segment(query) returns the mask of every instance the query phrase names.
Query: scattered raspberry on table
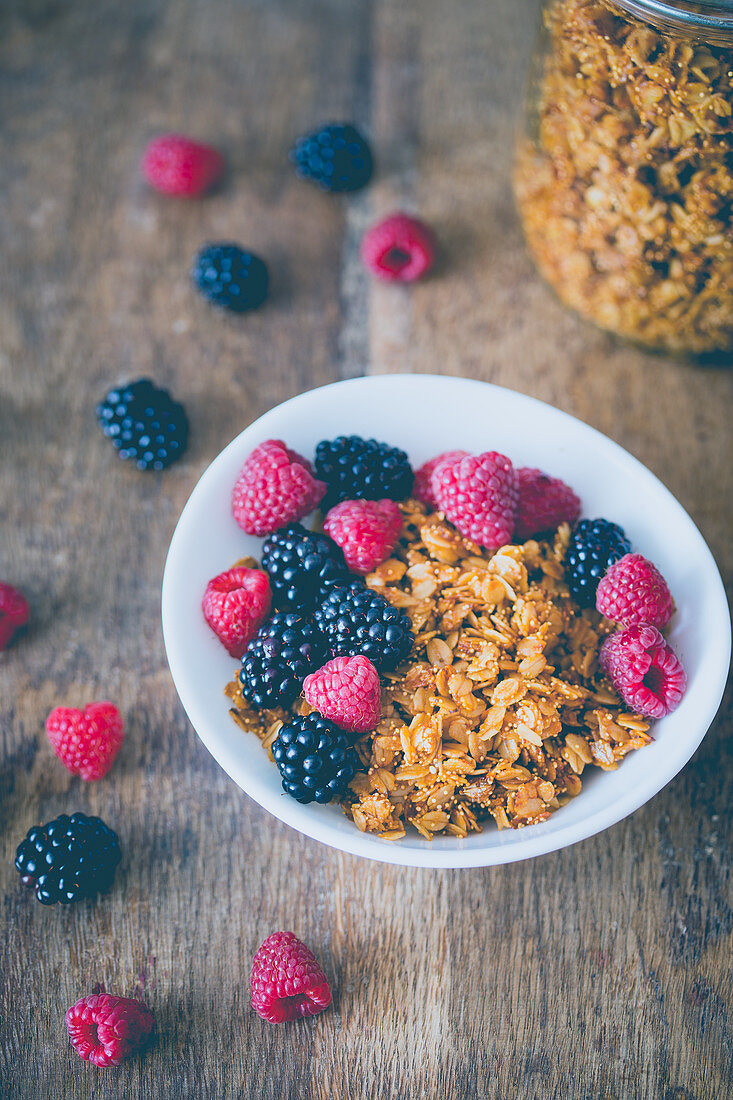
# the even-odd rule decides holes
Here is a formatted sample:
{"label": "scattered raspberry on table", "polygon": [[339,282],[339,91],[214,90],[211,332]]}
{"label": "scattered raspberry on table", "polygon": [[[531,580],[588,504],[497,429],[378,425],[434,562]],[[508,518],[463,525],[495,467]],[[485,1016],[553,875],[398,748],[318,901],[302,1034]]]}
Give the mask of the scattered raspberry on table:
{"label": "scattered raspberry on table", "polygon": [[81,1058],[88,1060],[100,1067],[116,1066],[129,1056],[142,1048],[148,1042],[154,1023],[154,1016],[149,1007],[139,1000],[102,993],[83,997],[67,1010],[65,1017],[66,1028],[72,1045]]}
{"label": "scattered raspberry on table", "polygon": [[402,528],[402,515],[397,504],[389,498],[377,501],[367,500],[343,501],[328,511],[323,524],[324,530],[342,550],[348,568],[353,572],[363,574],[370,572],[388,558],[399,538]]}
{"label": "scattered raspberry on table", "polygon": [[514,531],[519,492],[517,474],[510,460],[497,452],[486,452],[479,455],[444,461],[434,469],[431,480],[431,488],[440,508],[464,537],[488,549],[495,549],[510,542]]}
{"label": "scattered raspberry on table", "polygon": [[68,770],[88,781],[100,780],[109,771],[121,747],[124,737],[123,721],[118,708],[111,702],[103,701],[88,704],[82,709],[60,706],[53,709],[47,717],[45,726],[48,737],[56,755]]}
{"label": "scattered raspberry on table", "polygon": [[364,733],[375,728],[381,716],[381,687],[378,673],[371,661],[362,655],[336,657],[305,678],[303,685],[303,693],[306,701],[322,715],[346,732]]}
{"label": "scattered raspberry on table", "polygon": [[674,612],[674,603],[664,577],[654,565],[640,554],[627,554],[610,565],[598,586],[596,594],[596,609],[611,621],[627,626],[638,625],[646,623],[661,628],[668,624]]}
{"label": "scattered raspberry on table", "polygon": [[414,498],[427,506],[431,510],[438,510],[438,505],[432,490],[432,476],[435,470],[441,463],[466,457],[468,452],[461,450],[453,450],[440,454],[429,460],[416,470],[412,494]]}
{"label": "scattered raspberry on table", "polygon": [[247,646],[269,613],[272,601],[269,579],[265,571],[243,567],[234,567],[209,581],[202,602],[202,609],[206,621],[232,657],[241,659]]}
{"label": "scattered raspberry on table", "polygon": [[581,502],[578,496],[568,485],[558,478],[553,478],[538,469],[523,467],[517,470],[519,493],[515,533],[514,538],[524,541],[536,535],[554,530],[562,523],[574,523],[580,514]]}
{"label": "scattered raspberry on table", "polygon": [[235,520],[246,533],[259,536],[271,534],[282,526],[300,519],[312,511],[320,503],[326,491],[325,483],[314,478],[309,462],[278,440],[269,440],[256,447],[246,460],[234,487],[232,499],[232,509]]}
{"label": "scattered raspberry on table", "polygon": [[8,583],[0,582],[0,650],[7,648],[17,631],[27,624],[29,616],[29,605],[21,592]]}
{"label": "scattered raspberry on table", "polygon": [[686,686],[686,675],[678,657],[656,627],[646,624],[629,626],[609,636],[604,642],[599,655],[599,664],[625,703],[639,714],[659,720],[677,708],[684,694]]}
{"label": "scattered raspberry on table", "polygon": [[364,235],[361,246],[362,259],[367,268],[379,279],[389,282],[413,282],[427,274],[434,264],[436,245],[433,233],[425,223],[404,213],[396,213],[372,226]]}
{"label": "scattered raspberry on table", "polygon": [[170,133],[161,135],[151,140],[146,149],[141,162],[141,171],[148,183],[156,190],[167,195],[183,197],[198,197],[212,187],[222,177],[225,167],[224,157],[215,148],[195,141],[181,134]]}
{"label": "scattered raspberry on table", "polygon": [[291,932],[275,932],[265,940],[254,956],[251,974],[251,1004],[255,1011],[265,1020],[271,1023],[280,1023],[315,1015],[323,1011],[331,1002],[331,991],[327,980],[313,953]]}

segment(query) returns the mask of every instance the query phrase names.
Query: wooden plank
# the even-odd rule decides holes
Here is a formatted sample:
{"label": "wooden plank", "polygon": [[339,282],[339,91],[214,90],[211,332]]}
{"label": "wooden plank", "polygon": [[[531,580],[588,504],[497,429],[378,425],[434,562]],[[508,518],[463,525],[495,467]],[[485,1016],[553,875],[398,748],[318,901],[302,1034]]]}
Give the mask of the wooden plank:
{"label": "wooden plank", "polygon": [[[0,940],[0,1095],[16,1098],[341,1097],[647,1098],[717,1100],[731,1093],[730,747],[719,720],[690,765],[654,802],[598,838],[530,863],[468,872],[431,872],[372,865],[312,844],[269,817],[236,789],[201,746],[181,711],[166,668],[159,625],[159,589],[165,553],[177,516],[199,474],[227,441],[269,406],[303,389],[360,373],[404,370],[466,375],[498,382],[556,403],[618,439],[661,476],[699,523],[728,579],[733,565],[727,500],[731,499],[730,375],[645,356],[586,326],[562,310],[535,274],[522,245],[508,184],[513,133],[536,11],[534,0],[466,0],[458,7],[427,0],[318,1],[134,0],[124,5],[71,3],[6,6],[0,15],[4,128],[0,356],[0,574],[29,593],[35,618],[26,639],[0,658],[0,881],[6,935]],[[31,902],[11,865],[15,846],[28,827],[71,807],[100,814],[118,827],[127,854],[113,893],[100,904],[48,911]],[[192,414],[192,444],[186,459],[161,477],[143,477],[119,463],[95,432],[92,405],[110,381],[145,373],[172,387]],[[307,1023],[277,1030],[262,1023],[248,1007],[248,969],[253,950],[270,931],[291,926],[310,944],[335,982],[335,1009]],[[65,1040],[63,1011],[97,982],[118,993],[146,995],[155,1009],[160,1038],[145,1056],[106,1073],[80,1062]],[[380,166],[373,188],[342,202],[295,182],[283,154],[295,134],[328,117],[355,117],[372,135]],[[41,724],[51,706],[107,696],[116,699],[127,717],[128,739],[110,777],[96,786],[68,777],[49,752]],[[172,203],[148,192],[137,178],[136,159],[149,134],[170,127],[197,133],[225,147],[233,170],[221,190],[202,203]],[[421,212],[438,230],[444,252],[437,275],[409,291],[371,284],[358,262],[358,238],[370,220],[399,206]],[[189,289],[186,272],[196,248],[207,239],[237,239],[269,258],[273,274],[273,299],[262,312],[240,320],[215,315]]]}

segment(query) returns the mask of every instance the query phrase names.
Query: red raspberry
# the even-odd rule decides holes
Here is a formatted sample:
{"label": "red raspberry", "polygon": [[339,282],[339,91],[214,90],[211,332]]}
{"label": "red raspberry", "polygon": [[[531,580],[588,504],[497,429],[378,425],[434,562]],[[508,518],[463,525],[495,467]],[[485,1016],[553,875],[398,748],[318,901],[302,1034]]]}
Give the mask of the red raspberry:
{"label": "red raspberry", "polygon": [[280,527],[302,518],[316,507],[326,492],[326,484],[314,478],[310,463],[279,440],[269,440],[256,447],[246,461],[233,490],[232,507],[235,520],[246,533],[261,536],[270,534]]}
{"label": "red raspberry", "polygon": [[433,265],[436,245],[432,232],[422,221],[402,213],[396,213],[371,227],[364,235],[361,247],[362,260],[372,273],[384,281],[412,282],[427,273]]}
{"label": "red raspberry", "polygon": [[652,563],[639,554],[629,553],[610,565],[598,586],[596,597],[596,608],[604,616],[614,622],[627,626],[646,623],[658,627],[665,627],[674,613],[674,603],[666,582],[661,574]]}
{"label": "red raspberry", "polygon": [[202,608],[206,621],[232,657],[241,659],[250,641],[266,618],[270,610],[272,599],[268,575],[264,571],[242,567],[234,567],[212,579],[208,584],[202,602]]}
{"label": "red raspberry", "polygon": [[276,932],[269,936],[259,948],[253,960],[251,976],[251,1005],[261,1017],[271,1023],[279,1023],[318,1014],[331,1004],[331,992],[328,982],[312,952],[292,932]]}
{"label": "red raspberry", "polygon": [[515,536],[520,540],[524,540],[540,533],[556,529],[561,523],[573,523],[580,514],[581,502],[575,492],[563,481],[549,476],[538,469],[522,467],[517,470],[519,486],[519,502],[517,512]]}
{"label": "red raspberry", "polygon": [[305,699],[324,717],[332,721],[343,731],[363,733],[375,729],[381,715],[381,687],[377,670],[370,660],[362,655],[352,656],[338,656],[304,679],[303,688]]}
{"label": "red raspberry", "polygon": [[29,606],[22,593],[9,584],[0,581],[0,650],[6,649],[17,630],[28,622],[29,615]]}
{"label": "red raspberry", "polygon": [[141,1048],[150,1036],[154,1021],[153,1012],[144,1004],[138,1000],[103,993],[85,996],[66,1011],[65,1022],[72,1045],[80,1056],[100,1067],[119,1065],[127,1056]]}
{"label": "red raspberry", "polygon": [[678,658],[656,627],[647,623],[628,627],[608,637],[601,648],[599,659],[601,667],[624,702],[640,714],[657,719],[676,709],[686,689],[686,675]]}
{"label": "red raspberry", "polygon": [[206,191],[222,176],[225,166],[224,158],[216,149],[199,143],[179,134],[165,134],[153,139],[148,145],[141,161],[141,171],[147,181],[154,189],[165,194],[186,197],[196,197]]}
{"label": "red raspberry", "polygon": [[388,498],[377,501],[359,499],[343,501],[335,506],[328,512],[323,525],[324,530],[342,549],[348,568],[353,572],[365,574],[372,570],[389,556],[399,537],[402,529],[402,515],[397,504]]}
{"label": "red raspberry", "polygon": [[509,542],[513,536],[518,499],[518,483],[517,474],[509,459],[497,452],[487,452],[479,455],[444,461],[433,471],[431,487],[439,507],[464,537],[489,549],[495,549]]}
{"label": "red raspberry", "polygon": [[71,707],[55,707],[46,718],[45,728],[55,753],[68,770],[88,781],[98,780],[108,772],[122,744],[124,736],[123,722],[119,711],[113,703],[105,701],[86,705],[83,710]]}
{"label": "red raspberry", "polygon": [[412,495],[415,499],[423,503],[431,510],[436,510],[438,506],[432,490],[431,483],[433,472],[442,462],[467,457],[467,452],[460,450],[455,450],[442,453],[424,463],[415,473]]}

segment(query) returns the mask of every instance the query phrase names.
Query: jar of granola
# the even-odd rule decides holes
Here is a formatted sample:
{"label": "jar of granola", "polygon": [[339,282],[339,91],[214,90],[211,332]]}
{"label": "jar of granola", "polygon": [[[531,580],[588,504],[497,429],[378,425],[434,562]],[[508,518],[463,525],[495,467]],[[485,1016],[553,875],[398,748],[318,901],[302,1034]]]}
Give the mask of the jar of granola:
{"label": "jar of granola", "polygon": [[733,115],[733,2],[725,0],[547,0],[543,10],[544,27],[530,82],[528,122],[519,142],[514,186],[526,237],[538,267],[564,303],[606,329],[656,349],[729,359],[733,346]]}

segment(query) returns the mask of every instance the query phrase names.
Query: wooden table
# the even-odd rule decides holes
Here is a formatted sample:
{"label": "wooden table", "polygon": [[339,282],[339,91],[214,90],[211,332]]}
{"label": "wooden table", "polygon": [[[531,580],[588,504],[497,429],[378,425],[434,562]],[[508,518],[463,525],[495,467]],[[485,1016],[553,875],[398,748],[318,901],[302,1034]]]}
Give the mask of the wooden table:
{"label": "wooden table", "polygon": [[[186,720],[167,671],[160,630],[159,591],[166,549],[179,513],[199,475],[224,444],[268,407],[306,388],[365,373],[421,371],[487,379],[548,400],[600,428],[648,464],[690,510],[729,579],[733,562],[731,523],[731,374],[646,356],[586,326],[563,310],[538,278],[523,248],[509,186],[512,138],[535,14],[535,0],[351,0],[249,2],[189,0],[38,0],[4,6],[1,27],[4,113],[0,398],[1,575],[27,592],[34,613],[27,637],[0,658],[0,872],[5,930],[0,947],[0,1093],[4,1097],[97,1098],[510,1098],[514,1100],[721,1100],[732,1092],[730,849],[731,750],[720,718],[683,774],[633,817],[574,848],[519,865],[464,872],[408,870],[363,862],[308,841],[271,818],[237,789],[204,749]],[[74,809],[100,814],[118,829],[127,855],[112,894],[95,905],[42,909],[20,885],[11,859],[28,826]],[[143,475],[119,462],[95,426],[94,405],[110,383],[144,374],[172,387],[189,411],[193,431],[186,459],[163,475]],[[267,933],[292,927],[314,948],[335,985],[335,1008],[307,1024],[270,1028],[248,1008],[248,974],[252,953]],[[152,1050],[115,1070],[100,1071],[77,1058],[65,1038],[63,1010],[99,982],[118,994],[146,996],[156,1012],[160,1037]],[[324,196],[294,180],[285,154],[293,136],[327,117],[353,118],[371,134],[380,168],[372,188],[344,200]],[[93,785],[70,777],[49,751],[42,724],[52,705],[116,699],[126,717],[128,739],[108,779]],[[357,243],[366,224],[397,206],[418,210],[436,229],[445,252],[437,276],[411,289],[375,286],[360,266]],[[137,160],[148,137],[167,128],[198,134],[227,149],[232,171],[224,188],[204,202],[187,204],[155,196],[138,179]],[[269,259],[272,299],[263,311],[237,320],[211,311],[190,289],[187,270],[202,241],[238,239]]]}

